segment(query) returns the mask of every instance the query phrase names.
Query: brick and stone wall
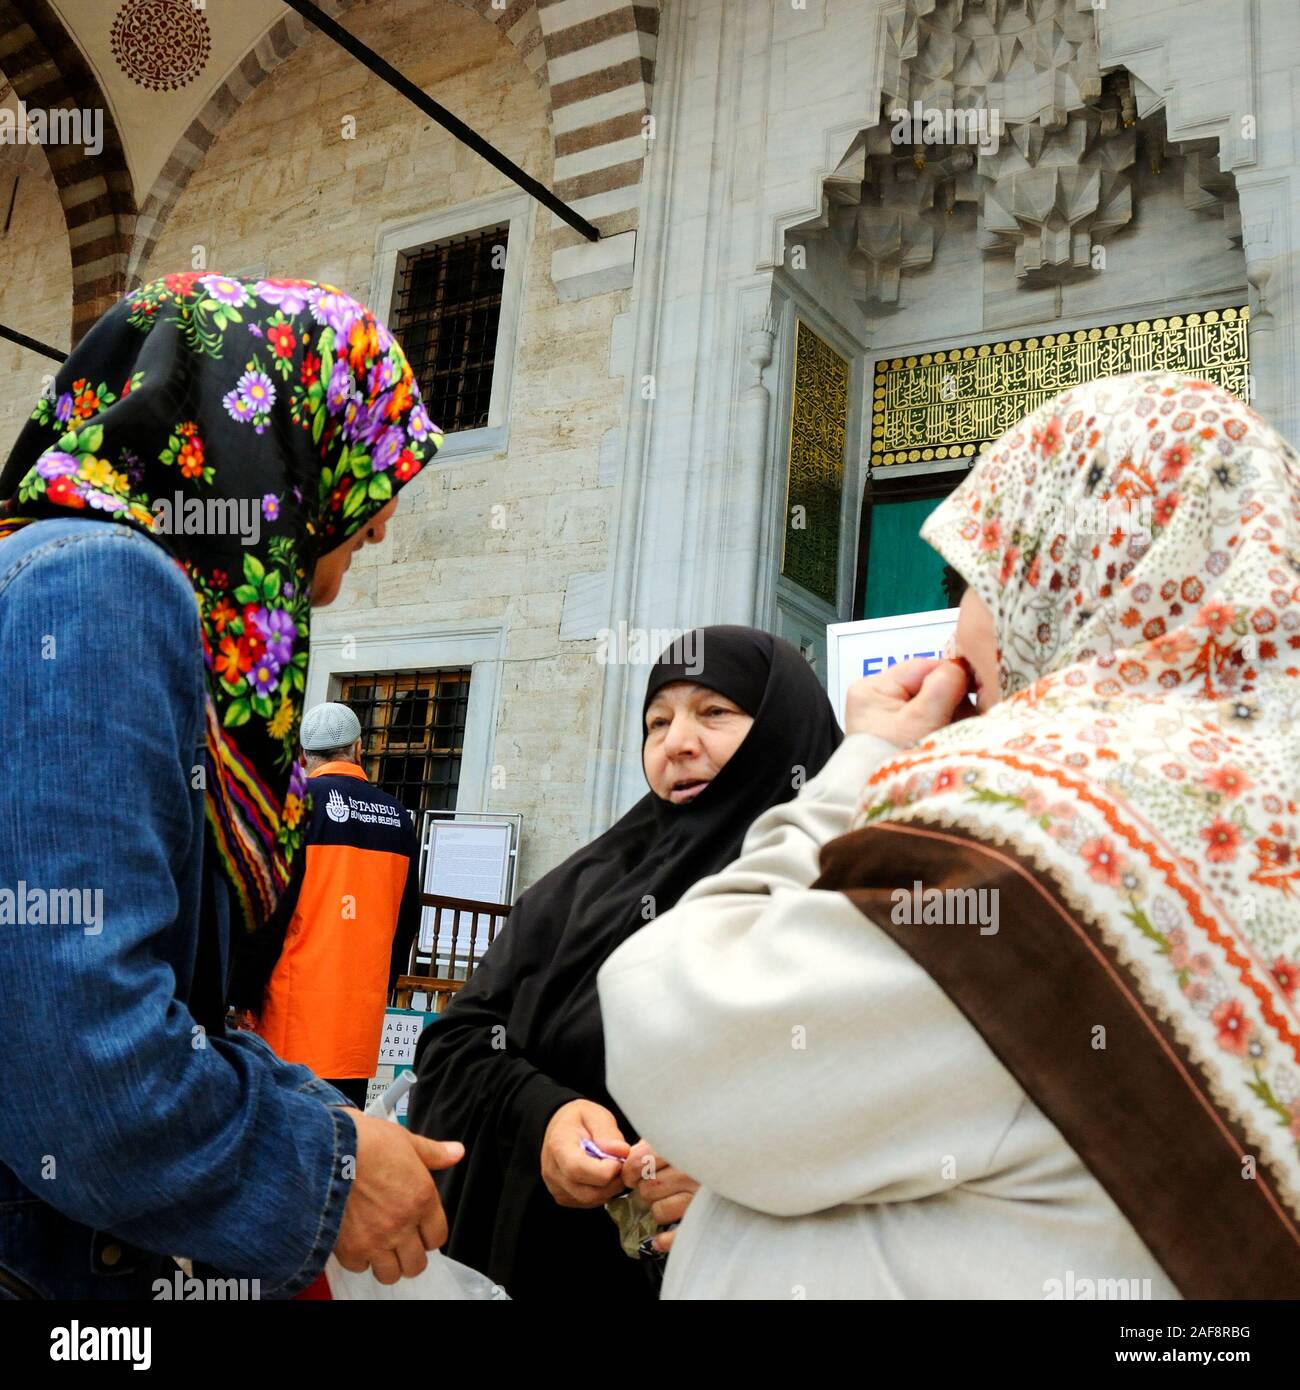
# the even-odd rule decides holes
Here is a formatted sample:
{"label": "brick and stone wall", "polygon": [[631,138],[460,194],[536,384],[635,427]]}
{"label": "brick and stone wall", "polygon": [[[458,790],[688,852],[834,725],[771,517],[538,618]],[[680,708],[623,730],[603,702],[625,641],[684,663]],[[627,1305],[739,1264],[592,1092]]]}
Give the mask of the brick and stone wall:
{"label": "brick and stone wall", "polygon": [[[605,568],[614,487],[599,476],[600,437],[621,422],[623,381],[609,375],[611,324],[627,303],[627,290],[561,303],[549,274],[552,232],[548,215],[537,215],[528,254],[506,452],[495,457],[449,461],[405,490],[386,540],[359,553],[331,616],[355,610],[357,632],[379,608],[386,626],[472,619],[501,620],[507,631],[493,762],[499,770],[484,809],[523,812],[522,887],[579,845],[583,837],[599,689],[593,642],[560,642],[559,623],[569,576]],[[370,298],[377,231],[383,225],[511,188],[511,183],[333,45],[316,35],[266,77],[229,120],[186,185],[140,274],[144,279],[191,266],[195,246],[202,246],[208,269],[323,278],[365,301]],[[519,52],[496,27],[464,8],[382,0],[350,8],[347,26],[363,43],[400,58],[406,74],[539,180],[551,185],[555,169],[546,98]],[[355,118],[355,139],[343,139],[343,117]]]}
{"label": "brick and stone wall", "polygon": [[[8,230],[0,232],[0,323],[63,351],[68,351],[71,325],[72,271],[68,235],[56,186],[41,152],[26,146],[0,145],[0,229],[14,200]],[[6,340],[0,340],[0,463],[7,455],[34,405],[47,376],[57,371],[58,363]]]}

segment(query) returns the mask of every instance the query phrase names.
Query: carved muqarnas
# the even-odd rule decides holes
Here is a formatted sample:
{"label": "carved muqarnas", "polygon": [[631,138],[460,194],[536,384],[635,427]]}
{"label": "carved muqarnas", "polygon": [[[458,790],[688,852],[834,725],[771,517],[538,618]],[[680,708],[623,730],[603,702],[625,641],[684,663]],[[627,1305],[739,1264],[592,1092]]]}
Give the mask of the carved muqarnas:
{"label": "carved muqarnas", "polygon": [[823,215],[808,228],[825,228],[844,246],[864,306],[896,306],[903,273],[929,265],[948,216],[963,204],[975,211],[977,243],[985,254],[1011,257],[1018,281],[1033,286],[1085,277],[1104,266],[1103,244],[1133,220],[1133,172],[1142,149],[1158,173],[1167,152],[1184,157],[1184,198],[1189,210],[1222,212],[1230,240],[1242,236],[1231,176],[1221,172],[1214,140],[1168,148],[1158,109],[1163,99],[1122,70],[1103,75],[1099,65],[1093,0],[909,0],[884,18],[880,120],[860,135],[835,172],[824,182]]}

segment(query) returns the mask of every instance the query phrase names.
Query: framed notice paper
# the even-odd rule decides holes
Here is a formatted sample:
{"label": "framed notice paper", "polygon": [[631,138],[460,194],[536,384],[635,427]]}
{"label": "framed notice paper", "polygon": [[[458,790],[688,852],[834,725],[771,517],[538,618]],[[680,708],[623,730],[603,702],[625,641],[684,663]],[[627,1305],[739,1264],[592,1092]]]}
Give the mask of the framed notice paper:
{"label": "framed notice paper", "polygon": [[[498,903],[504,903],[509,881],[511,826],[507,823],[433,821],[430,827],[423,891],[432,895]],[[458,959],[478,958],[487,949],[491,920],[484,914],[475,922],[474,913],[459,913],[456,954]],[[418,951],[426,956],[433,947],[434,911],[427,907],[423,911]],[[440,951],[448,939],[449,915],[444,913]]]}

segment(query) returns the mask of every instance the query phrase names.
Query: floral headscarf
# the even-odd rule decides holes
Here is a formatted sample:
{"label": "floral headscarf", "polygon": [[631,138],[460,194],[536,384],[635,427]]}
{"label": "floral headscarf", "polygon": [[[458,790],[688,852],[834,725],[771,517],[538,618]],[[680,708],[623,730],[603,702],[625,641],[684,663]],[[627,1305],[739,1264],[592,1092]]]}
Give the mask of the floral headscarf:
{"label": "floral headscarf", "polygon": [[[1225,390],[1169,373],[1101,379],[1057,396],[992,445],[960,487],[930,516],[921,533],[972,585],[993,614],[1004,700],[981,718],[960,721],[880,766],[868,781],[856,830],[826,848],[823,886],[841,888],[939,981],[1076,1148],[1187,1296],[1300,1296],[1300,747],[1300,459],[1272,428]],[[901,876],[911,849],[908,881],[1001,888],[999,935],[901,924],[877,895]]]}
{"label": "floral headscarf", "polygon": [[154,537],[182,567],[198,601],[208,682],[207,816],[213,840],[245,926],[252,929],[271,914],[301,840],[307,781],[296,751],[307,667],[311,578],[317,560],[355,534],[433,457],[443,438],[424,410],[410,366],[391,334],[366,308],[331,285],[292,279],[247,280],[187,271],[146,284],[111,308],[78,344],[19,436],[0,478],[0,541],[34,519],[73,515],[124,523]]}

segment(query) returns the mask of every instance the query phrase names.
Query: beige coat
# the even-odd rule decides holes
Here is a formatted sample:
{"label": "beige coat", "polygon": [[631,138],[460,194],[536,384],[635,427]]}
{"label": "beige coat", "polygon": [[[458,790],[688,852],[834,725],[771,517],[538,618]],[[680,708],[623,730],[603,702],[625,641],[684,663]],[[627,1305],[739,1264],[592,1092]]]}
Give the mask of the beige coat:
{"label": "beige coat", "polygon": [[662,1156],[701,1181],[668,1261],[666,1298],[1177,1298],[1178,1293],[1103,1188],[933,980],[840,893],[811,892],[822,844],[846,831],[866,776],[894,745],[861,733],[850,737],[797,798],[757,819],[736,862],[695,886],[676,907],[635,935],[608,959],[599,976],[610,1093]]}

